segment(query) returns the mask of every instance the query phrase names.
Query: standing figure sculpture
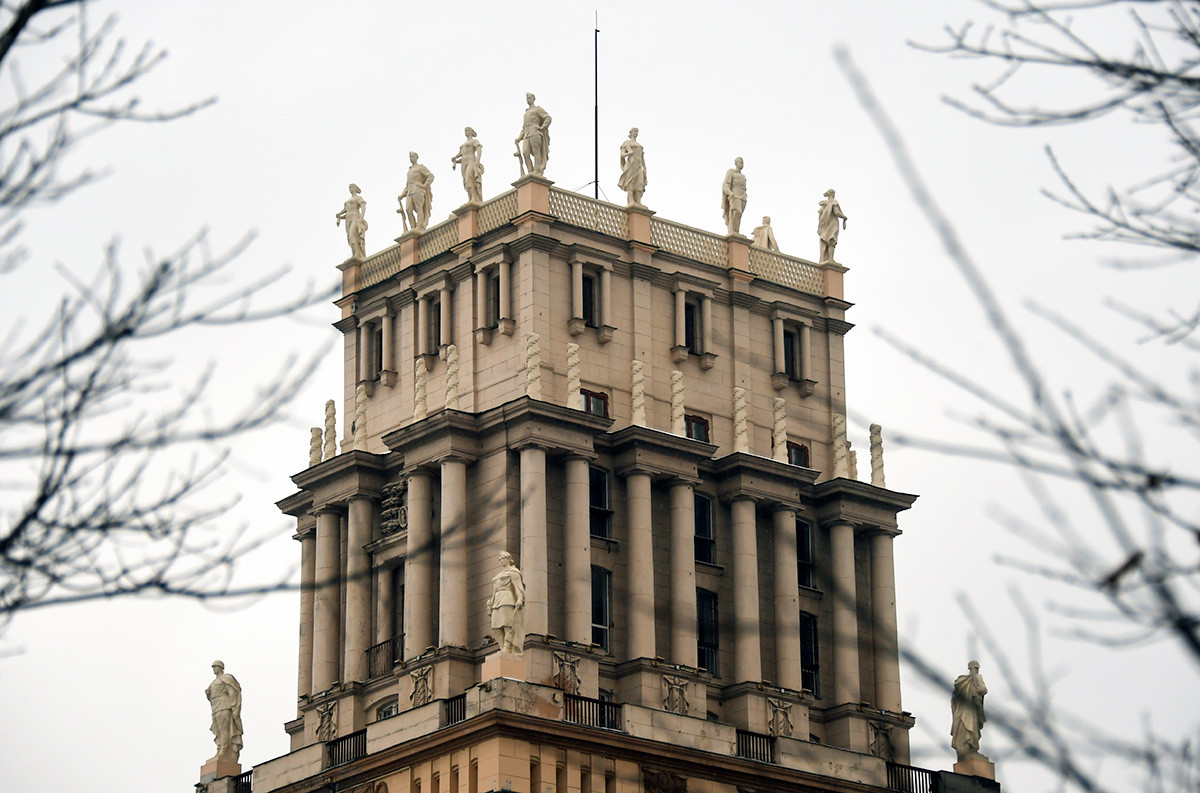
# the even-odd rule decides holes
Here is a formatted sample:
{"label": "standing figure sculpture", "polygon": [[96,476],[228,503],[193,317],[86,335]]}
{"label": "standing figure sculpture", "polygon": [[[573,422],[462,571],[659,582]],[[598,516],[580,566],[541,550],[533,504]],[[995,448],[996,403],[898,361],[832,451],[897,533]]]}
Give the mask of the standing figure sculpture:
{"label": "standing figure sculpture", "polygon": [[769,216],[764,216],[762,224],[754,229],[752,236],[753,238],[752,245],[772,251],[778,251],[780,250],[771,227],[771,220]]}
{"label": "standing figure sculpture", "polygon": [[361,190],[356,184],[350,183],[349,189],[351,196],[344,204],[343,209],[334,216],[339,226],[344,219],[346,226],[347,239],[352,252],[352,258],[359,259],[365,259],[365,233],[368,227],[365,218],[365,201],[361,196]]}
{"label": "standing figure sculpture", "polygon": [[841,229],[846,228],[847,216],[843,213],[837,200],[833,189],[829,189],[824,194],[825,198],[819,202],[819,211],[818,233],[820,240],[820,253],[819,262],[824,263],[834,261],[834,251],[837,244],[840,230],[838,220],[841,219]]}
{"label": "standing figure sculpture", "polygon": [[620,159],[621,175],[618,182],[618,187],[627,193],[628,205],[641,206],[641,199],[647,184],[647,176],[643,147],[637,140],[639,130],[635,127],[629,130],[629,139],[620,145]]}
{"label": "standing figure sculpture", "polygon": [[476,132],[469,126],[464,129],[466,140],[460,146],[458,153],[451,158],[452,170],[458,166],[462,165],[462,173],[463,185],[470,203],[482,203],[482,177],[484,170],[481,160],[482,145],[476,138]]}
{"label": "standing figure sculpture", "polygon": [[409,156],[411,165],[407,172],[405,190],[397,197],[402,206],[397,210],[405,221],[405,230],[424,230],[427,226],[431,208],[432,198],[431,186],[434,179],[432,172],[426,167],[418,163],[418,154],[410,151]]}
{"label": "standing figure sculpture", "polygon": [[531,93],[526,93],[527,107],[523,117],[521,134],[514,140],[518,147],[518,153],[522,166],[522,177],[527,173],[532,175],[543,176],[548,160],[550,138],[549,129],[552,119],[546,111],[535,104],[535,96]]}
{"label": "standing figure sculpture", "polygon": [[728,234],[740,234],[740,224],[747,200],[747,184],[746,179],[742,172],[743,164],[742,157],[737,157],[734,162],[735,167],[728,170],[725,176],[722,189],[722,210]]}
{"label": "standing figure sculpture", "polygon": [[987,693],[987,688],[979,671],[980,665],[975,659],[968,663],[968,674],[959,676],[954,682],[951,703],[952,716],[951,743],[960,762],[980,755],[980,739],[982,727],[986,720],[984,713],[984,697]]}
{"label": "standing figure sculpture", "polygon": [[502,654],[522,656],[524,639],[523,617],[525,602],[525,591],[521,572],[515,565],[513,557],[507,552],[502,552],[498,558],[502,569],[493,579],[493,592],[486,605],[490,612],[492,635],[496,642],[500,646]]}
{"label": "standing figure sculpture", "polygon": [[214,678],[205,691],[206,697],[210,701],[212,718],[211,727],[217,749],[213,760],[237,763],[243,744],[243,728],[241,716],[242,694],[240,685],[232,675],[224,672],[223,661],[217,660],[212,663]]}

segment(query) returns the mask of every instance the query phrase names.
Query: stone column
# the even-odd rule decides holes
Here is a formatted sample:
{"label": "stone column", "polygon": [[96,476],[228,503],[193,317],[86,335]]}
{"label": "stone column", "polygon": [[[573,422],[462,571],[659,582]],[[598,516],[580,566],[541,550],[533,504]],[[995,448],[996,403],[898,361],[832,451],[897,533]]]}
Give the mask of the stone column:
{"label": "stone column", "polygon": [[349,500],[347,534],[345,643],[344,654],[344,682],[361,681],[368,679],[366,652],[371,643],[371,578],[369,558],[365,546],[371,541],[373,504],[369,497],[355,496]]}
{"label": "stone column", "polygon": [[382,367],[384,371],[395,372],[396,370],[394,359],[394,338],[395,316],[390,309],[383,315],[382,332]]}
{"label": "stone column", "polygon": [[512,319],[510,283],[511,273],[511,262],[506,258],[500,262],[498,267],[499,271],[499,317],[502,319]]}
{"label": "stone column", "polygon": [[475,270],[475,307],[476,317],[475,328],[483,328],[487,326],[488,315],[487,308],[487,289],[488,275],[486,270],[480,269]]}
{"label": "stone column", "polygon": [[431,476],[424,471],[415,471],[410,475],[407,493],[408,529],[407,538],[407,554],[405,562],[405,658],[416,658],[435,643],[435,623],[431,607],[433,601],[435,570],[432,524]]}
{"label": "stone column", "polygon": [[440,319],[439,317],[440,333],[439,344],[442,348],[453,343],[453,329],[451,323],[451,307],[452,291],[449,286],[445,286],[441,289],[440,298]]}
{"label": "stone column", "polygon": [[425,298],[420,298],[416,301],[417,309],[417,335],[415,348],[418,355],[429,352],[428,348],[429,336],[429,301]]}
{"label": "stone column", "polygon": [[681,288],[677,288],[674,293],[675,301],[675,347],[681,347],[686,345],[686,326],[685,322],[686,300],[686,292]]}
{"label": "stone column", "polygon": [[801,371],[798,373],[801,378],[811,380],[816,379],[811,376],[812,369],[811,358],[811,339],[810,326],[807,324],[801,324],[799,328],[800,346],[800,365]]}
{"label": "stone column", "polygon": [[774,316],[772,320],[773,327],[774,349],[774,372],[781,373],[786,371],[786,364],[784,350],[784,325],[782,317],[778,316]]}
{"label": "stone column", "polygon": [[735,635],[734,682],[754,681],[762,681],[758,578],[756,515],[755,500],[748,498],[739,498],[731,502],[733,542],[734,617]]}
{"label": "stone column", "polygon": [[313,660],[312,685],[314,693],[323,691],[339,680],[340,618],[340,591],[341,575],[340,552],[340,514],[329,506],[317,510],[314,609]]}
{"label": "stone column", "polygon": [[368,324],[360,324],[358,328],[358,353],[357,380],[361,382],[370,379],[370,367],[371,359],[370,350],[373,333],[372,326]]}
{"label": "stone column", "polygon": [[671,485],[671,656],[669,660],[673,663],[693,667],[697,665],[698,654],[697,639],[697,609],[695,575],[695,536],[693,483],[676,479]]}
{"label": "stone column", "polygon": [[874,703],[878,708],[897,713],[902,712],[900,683],[893,548],[893,532],[880,530],[871,536],[872,612],[874,617],[875,677],[876,682]]}
{"label": "stone column", "polygon": [[376,569],[376,596],[375,645],[393,639],[393,615],[395,606],[394,568],[389,567]]}
{"label": "stone column", "polygon": [[526,589],[525,624],[526,634],[548,634],[547,507],[546,480],[546,449],[536,446],[525,446],[520,451],[521,517],[521,542],[520,565]]}
{"label": "stone column", "polygon": [[779,507],[773,513],[773,555],[775,588],[774,597],[774,607],[776,642],[776,663],[775,680],[780,686],[794,690],[802,690],[800,628],[799,619],[798,578],[795,512],[789,508]]}
{"label": "stone column", "polygon": [[587,459],[577,456],[567,457],[565,465],[566,482],[565,505],[566,514],[565,518],[566,634],[567,641],[591,644],[591,550],[589,496],[589,468]]}
{"label": "stone column", "polygon": [[700,338],[698,342],[699,348],[703,353],[711,353],[714,348],[711,342],[713,328],[712,323],[712,300],[708,295],[704,295],[701,300],[701,321]]}
{"label": "stone column", "polygon": [[626,476],[626,494],[628,513],[629,578],[628,585],[629,598],[627,620],[629,641],[628,652],[630,658],[656,658],[652,516],[651,478],[648,473],[633,471]]}
{"label": "stone column", "polygon": [[853,527],[848,522],[840,521],[830,526],[833,581],[834,690],[834,705],[861,702],[861,697],[858,652],[858,636]]}
{"label": "stone column", "polygon": [[570,262],[571,272],[571,307],[571,318],[583,318],[583,295],[582,291],[583,275],[583,266],[581,261],[576,259]]}
{"label": "stone column", "polygon": [[452,457],[441,460],[441,501],[439,602],[440,606],[440,619],[439,646],[467,647],[467,595],[466,478],[466,463],[465,459]]}
{"label": "stone column", "polygon": [[611,271],[608,267],[600,270],[600,325],[607,327],[612,325],[611,296]]}
{"label": "stone column", "polygon": [[314,615],[315,547],[315,530],[310,528],[299,533],[301,548],[300,630],[298,679],[297,684],[298,696],[308,696],[313,693],[312,684],[313,661]]}

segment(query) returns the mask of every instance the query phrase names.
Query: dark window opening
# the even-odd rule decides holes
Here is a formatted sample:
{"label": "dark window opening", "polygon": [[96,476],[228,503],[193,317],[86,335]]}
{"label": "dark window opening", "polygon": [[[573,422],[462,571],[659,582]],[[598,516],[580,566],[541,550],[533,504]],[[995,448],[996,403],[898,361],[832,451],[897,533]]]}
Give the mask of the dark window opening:
{"label": "dark window opening", "polygon": [[595,467],[589,467],[589,476],[590,536],[606,539],[611,539],[611,518],[612,514],[609,487],[609,473],[603,469]]}
{"label": "dark window opening", "polygon": [[801,660],[802,688],[813,693],[813,697],[819,697],[818,628],[816,615],[801,611],[800,616],[801,638]]}
{"label": "dark window opening", "polygon": [[485,309],[484,328],[496,329],[499,325],[500,313],[500,283],[499,274],[494,270],[490,270],[485,277]]}
{"label": "dark window opening", "polygon": [[789,441],[787,444],[787,452],[788,462],[793,465],[803,467],[809,467],[810,460],[809,449],[805,445]]}
{"label": "dark window opening", "polygon": [[783,335],[783,348],[784,372],[790,380],[799,380],[803,377],[800,359],[801,344],[799,331],[795,329],[785,329]]}
{"label": "dark window opening", "polygon": [[697,593],[698,666],[716,675],[718,671],[718,652],[719,648],[718,609],[717,594],[711,591],[698,588]]}
{"label": "dark window opening", "polygon": [[431,353],[437,351],[441,342],[441,319],[440,300],[429,300],[428,317],[427,340],[426,351]]}
{"label": "dark window opening", "polygon": [[807,522],[802,520],[796,520],[796,527],[797,558],[798,580],[799,585],[808,588],[815,588],[815,576],[813,556],[813,541],[811,525]]}
{"label": "dark window opening", "polygon": [[608,405],[608,395],[604,393],[581,389],[580,393],[581,397],[582,409],[588,413],[606,418],[609,418]]}
{"label": "dark window opening", "polygon": [[695,553],[696,561],[712,564],[716,563],[713,501],[707,496],[696,493],[694,499]]}
{"label": "dark window opening", "polygon": [[599,327],[599,310],[597,276],[590,273],[584,273],[582,277],[582,312],[586,327]]}
{"label": "dark window opening", "polygon": [[685,433],[688,438],[704,442],[709,442],[710,436],[708,420],[696,415],[685,415],[684,419],[685,425]]}
{"label": "dark window opening", "polygon": [[702,330],[700,326],[700,313],[698,305],[689,301],[684,304],[684,329],[685,335],[684,344],[690,354],[700,355],[702,351]]}
{"label": "dark window opening", "polygon": [[592,643],[607,652],[610,648],[611,604],[611,572],[600,567],[592,566],[591,570],[592,580]]}

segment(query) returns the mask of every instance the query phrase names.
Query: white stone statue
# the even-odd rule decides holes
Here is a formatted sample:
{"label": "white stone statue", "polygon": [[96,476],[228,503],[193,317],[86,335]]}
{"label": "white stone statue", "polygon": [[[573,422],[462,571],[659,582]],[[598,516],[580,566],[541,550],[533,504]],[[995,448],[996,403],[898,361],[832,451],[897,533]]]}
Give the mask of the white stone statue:
{"label": "white stone statue", "polygon": [[350,183],[349,189],[351,196],[344,204],[343,209],[335,215],[336,222],[339,226],[344,219],[348,243],[352,252],[352,258],[359,259],[365,259],[365,233],[368,227],[365,217],[365,201],[361,196],[361,190],[356,184]]}
{"label": "white stone statue", "polygon": [[618,182],[618,187],[626,192],[629,205],[641,206],[641,199],[648,182],[643,146],[637,142],[638,130],[636,127],[629,130],[629,139],[622,143],[620,149],[620,159],[621,175]]}
{"label": "white stone statue", "polygon": [[458,153],[451,158],[452,170],[461,164],[463,185],[468,197],[468,203],[482,203],[482,177],[484,170],[481,160],[482,144],[477,140],[475,130],[468,125],[464,130],[466,139],[460,146]]}
{"label": "white stone statue", "polygon": [[409,156],[411,165],[407,172],[405,190],[397,197],[402,206],[398,210],[405,222],[405,230],[423,230],[427,227],[432,203],[432,191],[431,186],[435,177],[428,168],[418,163],[418,154],[410,151]]}
{"label": "white stone statue", "polygon": [[779,251],[780,250],[771,226],[771,220],[769,216],[764,216],[762,224],[754,229],[752,234],[754,246],[773,251]]}
{"label": "white stone statue", "polygon": [[[840,229],[844,229],[848,219],[842,211],[835,197],[835,192],[832,188],[824,193],[825,198],[819,202],[819,211],[818,233],[820,240],[820,255],[819,259],[820,263],[834,262],[834,250],[837,244]],[[839,228],[839,218],[842,222]]]}
{"label": "white stone statue", "polygon": [[486,604],[490,614],[492,634],[502,653],[514,656],[523,656],[525,591],[522,574],[515,565],[513,557],[506,551],[499,555],[498,560],[502,569],[493,579],[493,592]]}
{"label": "white stone statue", "polygon": [[958,761],[962,762],[980,755],[980,739],[982,727],[986,720],[984,713],[984,698],[987,693],[987,688],[979,671],[979,661],[973,660],[968,663],[968,674],[959,676],[954,682],[951,703],[952,716],[951,743],[957,754]]}
{"label": "white stone statue", "polygon": [[727,228],[727,233],[732,234],[740,233],[740,224],[747,200],[747,183],[743,172],[743,161],[741,157],[737,157],[734,162],[734,168],[729,169],[725,176],[722,188],[722,207],[723,215]]}
{"label": "white stone statue", "polygon": [[223,661],[217,660],[212,663],[214,678],[207,688],[205,694],[210,703],[212,716],[211,729],[217,749],[213,760],[237,763],[243,744],[243,728],[241,716],[242,698],[242,691],[239,683],[232,675],[225,672]]}
{"label": "white stone statue", "polygon": [[531,93],[526,94],[527,108],[523,117],[521,134],[514,140],[518,147],[518,151],[523,177],[526,173],[543,177],[548,160],[550,138],[549,129],[552,119],[546,111],[535,104],[535,96]]}

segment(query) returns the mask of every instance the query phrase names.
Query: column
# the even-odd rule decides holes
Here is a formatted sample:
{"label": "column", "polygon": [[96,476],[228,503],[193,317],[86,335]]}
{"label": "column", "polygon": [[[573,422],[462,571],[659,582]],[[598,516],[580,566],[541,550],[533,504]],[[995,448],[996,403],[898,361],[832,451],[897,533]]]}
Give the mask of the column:
{"label": "column", "polygon": [[713,346],[711,342],[713,328],[712,323],[712,300],[707,294],[701,298],[701,326],[698,343],[699,349],[704,353],[709,353],[713,352]]}
{"label": "column", "polygon": [[734,615],[735,639],[734,682],[754,681],[762,681],[759,606],[756,517],[756,505],[754,500],[749,498],[739,498],[731,502],[733,542]]}
{"label": "column", "polygon": [[382,330],[382,367],[384,371],[396,372],[394,358],[394,337],[395,315],[390,309],[383,315]]}
{"label": "column", "polygon": [[834,693],[834,704],[859,703],[861,699],[858,653],[858,636],[853,527],[847,522],[837,522],[831,526],[831,545],[833,584]]}
{"label": "column", "polygon": [[802,689],[797,556],[795,512],[787,508],[777,508],[773,515],[773,553],[775,590],[774,595],[774,609],[776,640],[776,663],[775,680],[780,686],[794,690]]}
{"label": "column", "polygon": [[574,260],[570,262],[571,270],[571,287],[572,309],[571,318],[583,318],[583,302],[582,283],[583,269],[582,262]]}
{"label": "column", "polygon": [[786,365],[784,351],[784,326],[783,319],[776,315],[772,320],[773,327],[774,347],[774,372],[779,373],[786,371]]}
{"label": "column", "polygon": [[675,346],[680,347],[686,345],[685,313],[686,293],[682,288],[676,288],[674,295],[675,299]]}
{"label": "column", "polygon": [[361,382],[371,379],[370,365],[371,361],[370,349],[371,339],[373,335],[371,325],[367,324],[360,324],[358,328],[358,353],[357,380]]}
{"label": "column", "polygon": [[395,607],[395,590],[394,581],[395,569],[390,567],[376,569],[376,596],[375,645],[393,639],[393,614]]}
{"label": "column", "polygon": [[657,656],[655,638],[654,578],[652,521],[651,478],[648,473],[633,471],[625,478],[628,515],[629,575],[628,587],[629,601],[626,619],[629,639],[628,652],[630,658],[653,658]]}
{"label": "column", "polygon": [[300,630],[299,662],[297,687],[299,696],[308,696],[312,694],[314,610],[315,548],[315,530],[311,528],[300,532],[299,536],[301,547]]}
{"label": "column", "polygon": [[546,449],[535,446],[525,446],[520,451],[521,513],[521,544],[520,563],[526,590],[525,627],[527,634],[547,634],[549,630],[548,615],[547,533],[546,458]]}
{"label": "column", "polygon": [[600,326],[612,326],[611,318],[612,316],[611,309],[611,269],[605,268],[600,270]]}
{"label": "column", "polygon": [[348,507],[346,562],[346,605],[344,663],[344,682],[361,681],[368,679],[366,652],[371,643],[371,576],[369,559],[365,546],[371,541],[373,509],[373,502],[365,496],[356,496],[350,499]]}
{"label": "column", "polygon": [[801,369],[799,374],[800,378],[812,380],[815,379],[809,374],[812,372],[811,363],[811,338],[810,327],[807,323],[799,326],[800,343]]}
{"label": "column", "polygon": [[340,616],[340,588],[341,576],[340,553],[340,514],[329,506],[317,510],[315,573],[312,689],[314,693],[323,691],[339,680]]}
{"label": "column", "polygon": [[511,275],[511,262],[504,258],[499,265],[499,318],[504,319],[512,319],[510,283]]}
{"label": "column", "polygon": [[407,539],[407,556],[405,562],[405,658],[415,658],[435,644],[434,619],[431,607],[433,600],[435,570],[432,525],[431,478],[427,472],[415,472],[410,475],[407,493],[408,528]]}
{"label": "column", "polygon": [[441,289],[440,302],[440,333],[439,344],[443,347],[453,343],[453,336],[451,322],[451,301],[452,291],[449,286],[445,286]]}
{"label": "column", "polygon": [[466,461],[461,458],[448,458],[441,461],[440,588],[439,593],[440,615],[439,646],[467,647],[467,549],[466,526]]}
{"label": "column", "polygon": [[566,603],[566,640],[591,644],[591,551],[589,495],[589,468],[587,458],[572,456],[566,459],[565,527]]}
{"label": "column", "polygon": [[488,323],[487,300],[487,271],[482,269],[477,269],[475,273],[475,312],[476,316],[475,327],[480,328],[487,327]]}
{"label": "column", "polygon": [[695,576],[695,536],[693,487],[691,482],[677,480],[672,483],[670,492],[671,508],[671,651],[670,662],[695,668],[698,658],[697,635],[697,610]]}
{"label": "column", "polygon": [[418,355],[429,352],[428,348],[429,328],[429,301],[425,298],[420,298],[416,301],[417,311],[417,321],[415,350]]}
{"label": "column", "polygon": [[874,705],[881,709],[898,713],[902,711],[900,686],[893,547],[893,532],[879,529],[871,538],[872,610],[874,618],[875,673],[876,685]]}

